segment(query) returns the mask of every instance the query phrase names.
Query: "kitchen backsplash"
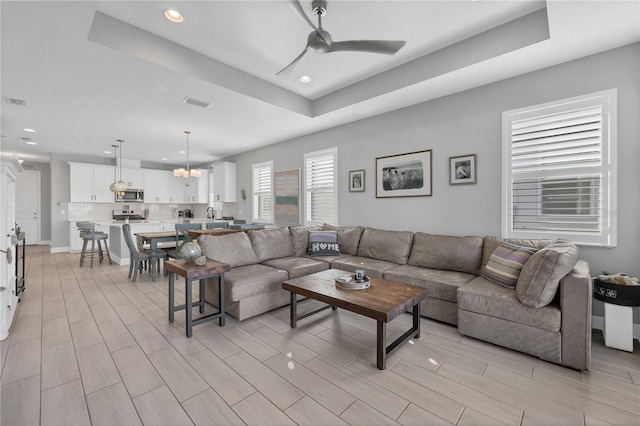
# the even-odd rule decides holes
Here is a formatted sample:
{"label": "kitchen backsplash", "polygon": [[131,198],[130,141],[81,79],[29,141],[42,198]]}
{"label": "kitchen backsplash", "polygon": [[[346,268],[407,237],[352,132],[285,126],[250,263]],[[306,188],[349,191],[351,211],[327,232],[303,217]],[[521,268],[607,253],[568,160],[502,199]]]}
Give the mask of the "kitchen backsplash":
{"label": "kitchen backsplash", "polygon": [[133,203],[129,204],[123,203],[68,203],[68,221],[89,220],[112,220],[112,211],[115,209],[124,209],[126,204],[131,209],[142,212],[146,209],[149,209],[149,219],[169,219],[174,218],[174,210],[192,209],[194,216],[201,217],[206,217],[207,204],[201,204],[192,205],[184,204],[167,204]]}

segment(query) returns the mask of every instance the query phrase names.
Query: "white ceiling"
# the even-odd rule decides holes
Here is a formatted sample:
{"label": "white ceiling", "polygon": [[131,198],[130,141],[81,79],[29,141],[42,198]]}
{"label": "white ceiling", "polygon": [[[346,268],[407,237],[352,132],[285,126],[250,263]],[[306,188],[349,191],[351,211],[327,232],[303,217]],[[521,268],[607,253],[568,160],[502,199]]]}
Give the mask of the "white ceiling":
{"label": "white ceiling", "polygon": [[[310,28],[285,1],[234,1],[201,1],[1,2],[1,147],[3,156],[19,154],[25,160],[48,161],[51,153],[113,157],[104,153],[116,139],[125,139],[123,157],[157,163],[184,164],[186,143],[183,130],[190,130],[190,161],[198,164],[325,129],[634,42],[640,40],[640,1],[330,1],[323,25],[334,40],[367,39],[407,40],[406,45],[394,56],[346,52],[323,54],[308,53],[290,76],[274,75],[303,51]],[[186,18],[180,25],[167,21],[161,12],[169,6],[179,9]],[[213,104],[205,110],[180,102],[188,96]],[[26,106],[10,105],[8,98],[25,100]],[[302,7],[312,19],[310,1],[302,1]],[[311,75],[312,83],[300,84],[298,76]],[[26,145],[24,138],[31,138],[38,145]],[[25,133],[24,128],[36,129],[36,133]]]}

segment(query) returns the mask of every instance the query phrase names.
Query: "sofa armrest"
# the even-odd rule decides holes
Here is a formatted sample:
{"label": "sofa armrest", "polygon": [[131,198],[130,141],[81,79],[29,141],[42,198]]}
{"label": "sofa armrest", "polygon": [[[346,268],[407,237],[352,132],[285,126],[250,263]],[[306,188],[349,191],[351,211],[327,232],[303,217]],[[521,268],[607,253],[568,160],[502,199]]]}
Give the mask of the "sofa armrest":
{"label": "sofa armrest", "polygon": [[589,369],[591,359],[591,327],[592,305],[592,281],[590,275],[588,262],[580,259],[571,272],[561,279],[559,289],[560,293],[562,346],[561,360],[562,364],[580,370]]}

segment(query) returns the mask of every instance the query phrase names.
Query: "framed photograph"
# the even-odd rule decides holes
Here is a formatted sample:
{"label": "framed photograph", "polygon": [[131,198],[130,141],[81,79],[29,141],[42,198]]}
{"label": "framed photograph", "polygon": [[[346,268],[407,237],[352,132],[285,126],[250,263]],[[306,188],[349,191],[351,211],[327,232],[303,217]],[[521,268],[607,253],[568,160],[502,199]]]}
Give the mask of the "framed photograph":
{"label": "framed photograph", "polygon": [[355,170],[349,172],[349,192],[365,192],[365,170]]}
{"label": "framed photograph", "polygon": [[274,176],[275,183],[274,190],[275,199],[274,222],[279,225],[298,225],[301,223],[300,218],[300,169],[276,172],[275,171]]}
{"label": "framed photograph", "polygon": [[432,150],[422,151],[376,158],[376,198],[423,196],[432,196]]}
{"label": "framed photograph", "polygon": [[449,163],[450,185],[465,184],[473,184],[477,183],[476,178],[476,154],[468,155],[449,158]]}

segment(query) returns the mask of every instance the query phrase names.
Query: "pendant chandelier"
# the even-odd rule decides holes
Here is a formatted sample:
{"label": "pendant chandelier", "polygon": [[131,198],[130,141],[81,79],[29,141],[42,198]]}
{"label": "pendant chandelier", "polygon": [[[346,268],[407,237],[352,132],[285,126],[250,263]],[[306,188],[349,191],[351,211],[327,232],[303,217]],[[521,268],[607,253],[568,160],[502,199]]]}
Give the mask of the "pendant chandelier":
{"label": "pendant chandelier", "polygon": [[114,148],[114,159],[116,160],[116,164],[114,170],[114,182],[110,186],[110,190],[113,192],[121,192],[127,189],[127,184],[122,181],[122,143],[124,143],[124,140],[116,140],[120,143],[119,149],[120,147],[120,160],[119,164],[120,170],[120,180],[116,180],[116,172],[118,168],[117,159],[117,153],[118,145],[112,145]]}
{"label": "pendant chandelier", "polygon": [[186,135],[187,139],[187,149],[186,153],[187,157],[186,168],[182,168],[174,169],[174,177],[180,177],[184,178],[185,184],[187,187],[194,180],[201,176],[200,170],[195,169],[191,169],[189,163],[189,139],[190,131],[183,131]]}

